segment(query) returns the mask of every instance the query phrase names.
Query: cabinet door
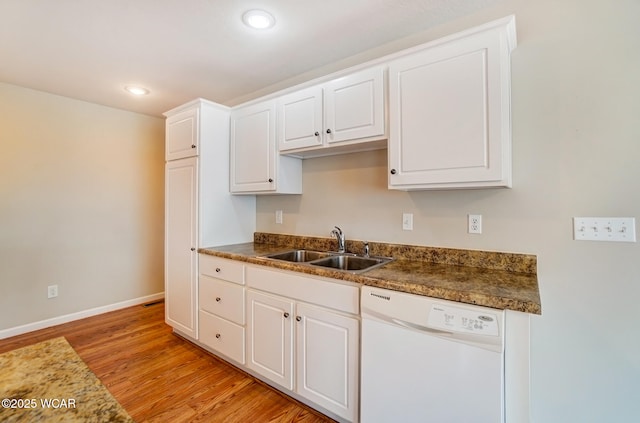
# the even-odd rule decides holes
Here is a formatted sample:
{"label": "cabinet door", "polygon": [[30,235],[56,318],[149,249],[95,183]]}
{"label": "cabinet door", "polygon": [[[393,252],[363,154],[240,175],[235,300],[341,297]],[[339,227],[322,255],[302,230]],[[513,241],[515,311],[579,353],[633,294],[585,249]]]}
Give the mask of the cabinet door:
{"label": "cabinet door", "polygon": [[384,71],[382,67],[376,67],[328,82],[325,86],[324,92],[325,106],[325,136],[328,143],[385,135],[385,106]]}
{"label": "cabinet door", "polygon": [[166,323],[187,335],[197,339],[197,314],[196,303],[197,267],[197,157],[167,162],[165,176],[165,315]]}
{"label": "cabinet door", "polygon": [[198,153],[198,140],[199,136],[198,132],[199,108],[193,108],[193,109],[182,112],[170,117],[166,119],[166,144],[165,148],[167,161],[196,156]]}
{"label": "cabinet door", "polygon": [[389,68],[390,94],[389,187],[402,189],[510,186],[511,180],[510,154],[509,73],[509,54],[496,31],[487,31],[433,47],[392,62]]}
{"label": "cabinet door", "polygon": [[359,323],[357,319],[337,314],[326,309],[298,303],[296,307],[296,392],[304,397],[350,421],[357,421],[358,409],[359,347]]}
{"label": "cabinet door", "polygon": [[318,86],[291,93],[282,97],[278,100],[278,143],[279,151],[284,151],[299,148],[318,146],[322,145],[323,120],[322,97],[322,88]]}
{"label": "cabinet door", "polygon": [[274,191],[276,187],[275,176],[276,172],[275,123],[275,104],[272,100],[255,105],[235,110],[231,113],[231,121],[230,134],[231,142],[230,146],[231,160],[230,164],[231,182],[230,191],[235,193],[262,191]]}
{"label": "cabinet door", "polygon": [[263,294],[249,289],[247,293],[247,351],[248,367],[263,376],[289,390],[293,390],[293,367],[292,363],[293,345],[292,339],[293,319],[293,302],[280,297]]}

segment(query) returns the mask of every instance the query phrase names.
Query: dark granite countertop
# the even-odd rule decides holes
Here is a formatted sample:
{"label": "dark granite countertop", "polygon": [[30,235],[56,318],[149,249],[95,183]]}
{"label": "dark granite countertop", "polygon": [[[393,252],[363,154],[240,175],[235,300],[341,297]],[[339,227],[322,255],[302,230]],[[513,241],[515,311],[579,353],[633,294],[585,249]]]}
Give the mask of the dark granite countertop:
{"label": "dark granite countertop", "polygon": [[[535,255],[441,248],[369,242],[371,255],[392,257],[396,260],[382,266],[357,274],[321,267],[270,259],[261,256],[277,252],[299,248],[322,251],[335,251],[337,246],[335,239],[263,233],[255,233],[254,242],[199,249],[200,253],[286,270],[353,282],[371,286],[482,306],[538,314],[542,314],[536,270],[537,262]],[[363,242],[351,240],[347,242],[347,251],[362,252]]]}

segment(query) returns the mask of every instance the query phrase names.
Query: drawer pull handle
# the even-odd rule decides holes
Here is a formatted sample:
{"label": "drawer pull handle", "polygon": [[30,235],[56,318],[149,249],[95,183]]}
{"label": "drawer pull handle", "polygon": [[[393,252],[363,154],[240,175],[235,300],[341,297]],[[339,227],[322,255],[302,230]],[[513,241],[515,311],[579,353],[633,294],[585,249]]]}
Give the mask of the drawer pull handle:
{"label": "drawer pull handle", "polygon": [[218,339],[222,336],[220,335],[222,334],[218,333],[214,336]]}
{"label": "drawer pull handle", "polygon": [[289,317],[289,313],[287,312],[284,313],[284,318],[288,318]]}
{"label": "drawer pull handle", "polygon": [[215,270],[218,274],[219,272],[220,274],[221,270],[220,268],[216,268]]}
{"label": "drawer pull handle", "polygon": [[296,316],[296,321],[300,322],[302,319],[302,317],[300,316]]}
{"label": "drawer pull handle", "polygon": [[215,301],[216,299],[216,302],[220,302],[221,300],[221,298],[220,297],[216,297]]}

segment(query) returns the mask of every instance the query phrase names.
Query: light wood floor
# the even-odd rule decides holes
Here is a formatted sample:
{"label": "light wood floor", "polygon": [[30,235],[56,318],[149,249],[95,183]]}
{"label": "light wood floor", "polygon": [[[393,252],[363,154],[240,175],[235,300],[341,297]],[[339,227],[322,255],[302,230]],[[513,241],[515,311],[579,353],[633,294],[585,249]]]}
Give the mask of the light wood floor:
{"label": "light wood floor", "polygon": [[5,339],[0,341],[0,353],[63,335],[76,351],[136,422],[254,422],[334,422],[325,416],[286,396],[172,333],[171,328],[164,323],[164,303],[147,306],[136,306]]}

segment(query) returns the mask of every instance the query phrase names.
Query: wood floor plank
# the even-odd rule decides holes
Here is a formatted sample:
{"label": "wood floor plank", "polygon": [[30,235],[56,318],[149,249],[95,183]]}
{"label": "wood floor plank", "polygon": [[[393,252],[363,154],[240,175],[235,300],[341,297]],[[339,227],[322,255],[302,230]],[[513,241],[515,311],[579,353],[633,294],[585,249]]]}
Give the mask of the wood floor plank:
{"label": "wood floor plank", "polygon": [[0,353],[63,335],[79,355],[137,423],[166,422],[178,423],[205,422],[243,423],[282,422],[321,423],[334,421],[288,397],[176,335],[164,322],[164,302],[147,307],[136,306],[5,339],[0,341]]}

